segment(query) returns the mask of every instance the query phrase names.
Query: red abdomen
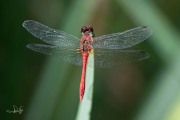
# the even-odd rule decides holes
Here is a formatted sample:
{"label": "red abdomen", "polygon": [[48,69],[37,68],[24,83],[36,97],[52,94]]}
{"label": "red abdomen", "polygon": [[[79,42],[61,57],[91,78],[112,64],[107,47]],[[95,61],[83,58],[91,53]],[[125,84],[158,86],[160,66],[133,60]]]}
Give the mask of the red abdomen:
{"label": "red abdomen", "polygon": [[86,69],[87,61],[89,53],[88,52],[84,52],[83,54],[82,52],[82,72],[80,86],[80,92],[79,90],[80,94],[80,101],[82,101],[84,95],[85,89],[85,81],[86,73]]}

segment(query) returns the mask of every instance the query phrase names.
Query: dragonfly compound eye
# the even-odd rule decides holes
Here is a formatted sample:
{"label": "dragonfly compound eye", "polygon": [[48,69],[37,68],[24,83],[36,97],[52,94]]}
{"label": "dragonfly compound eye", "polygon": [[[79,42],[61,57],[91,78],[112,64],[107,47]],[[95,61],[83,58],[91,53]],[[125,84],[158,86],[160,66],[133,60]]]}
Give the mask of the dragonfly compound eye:
{"label": "dragonfly compound eye", "polygon": [[89,31],[93,33],[93,28],[89,25],[87,26],[86,26],[88,30]]}
{"label": "dragonfly compound eye", "polygon": [[84,25],[81,29],[81,33],[85,33],[87,31],[87,27],[85,26]]}
{"label": "dragonfly compound eye", "polygon": [[85,26],[81,28],[81,33],[86,33],[84,32],[88,31],[93,33],[93,28],[89,25],[87,26]]}

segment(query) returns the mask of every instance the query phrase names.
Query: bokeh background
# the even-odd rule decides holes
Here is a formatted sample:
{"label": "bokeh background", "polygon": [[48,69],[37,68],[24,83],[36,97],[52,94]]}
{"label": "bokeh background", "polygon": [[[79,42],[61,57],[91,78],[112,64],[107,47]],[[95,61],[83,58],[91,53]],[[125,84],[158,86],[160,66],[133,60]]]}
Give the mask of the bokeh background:
{"label": "bokeh background", "polygon": [[[29,19],[35,20],[51,27],[62,30],[79,37],[81,37],[80,28],[85,25],[93,25],[96,36],[116,32],[123,31],[135,27],[145,25],[150,26],[153,31],[153,35],[149,39],[131,49],[140,49],[148,52],[151,56],[149,59],[142,61],[129,64],[125,64],[118,67],[107,69],[95,69],[95,79],[94,86],[93,103],[91,115],[91,120],[180,120],[180,42],[180,0],[88,0],[1,0],[1,12],[0,27],[1,31],[0,54],[0,61],[1,65],[0,70],[0,119],[5,120],[70,120],[74,120],[76,116],[79,102],[79,84],[81,68],[59,60],[45,56],[30,50],[25,47],[27,43],[42,43],[38,39],[29,34],[22,26],[23,21]],[[7,113],[6,110],[13,110],[13,105],[20,106],[24,106],[22,114]]]}

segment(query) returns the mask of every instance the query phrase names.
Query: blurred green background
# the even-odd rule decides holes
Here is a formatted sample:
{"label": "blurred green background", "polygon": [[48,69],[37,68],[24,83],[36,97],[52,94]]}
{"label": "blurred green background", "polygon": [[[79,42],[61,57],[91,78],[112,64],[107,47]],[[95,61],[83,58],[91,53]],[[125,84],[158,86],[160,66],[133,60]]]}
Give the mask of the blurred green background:
{"label": "blurred green background", "polygon": [[[180,120],[180,47],[180,37],[179,33],[180,29],[180,1],[178,0],[98,0],[8,0],[3,0],[1,3],[1,28],[0,61],[1,65],[0,104],[0,119],[5,120],[70,120],[74,120],[76,116],[79,102],[79,84],[81,71],[80,67],[72,65],[63,61],[48,57],[30,50],[25,47],[27,43],[41,43],[38,39],[29,34],[22,26],[23,20],[31,19],[52,27],[80,37],[80,28],[85,25],[93,25],[96,36],[110,33],[122,31],[135,27],[145,25],[150,26],[153,30],[153,34],[149,39],[131,49],[140,49],[148,52],[152,56],[148,59],[143,61],[122,65],[123,66],[107,69],[95,69],[95,79],[94,86],[93,103],[91,115],[91,120]],[[24,106],[22,115],[5,112],[7,110],[13,110],[13,105],[20,106]]]}

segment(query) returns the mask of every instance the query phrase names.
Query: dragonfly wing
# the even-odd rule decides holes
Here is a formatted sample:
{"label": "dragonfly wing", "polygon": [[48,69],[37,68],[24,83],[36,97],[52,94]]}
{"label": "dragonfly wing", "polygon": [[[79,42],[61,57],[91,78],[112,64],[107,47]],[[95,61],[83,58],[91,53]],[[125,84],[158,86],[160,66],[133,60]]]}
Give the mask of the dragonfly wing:
{"label": "dragonfly wing", "polygon": [[53,29],[38,22],[31,20],[28,20],[24,21],[22,25],[23,25],[23,27],[27,29],[31,34],[45,42],[52,45],[63,47],[73,48],[77,48],[79,45],[79,40],[78,38],[74,36],[59,30]]}
{"label": "dragonfly wing", "polygon": [[[143,51],[139,50],[114,50],[110,49],[112,50],[103,50],[97,51],[99,50],[95,51],[94,49],[94,61],[95,67],[100,68],[107,68],[113,66],[114,66],[125,63],[138,61],[141,60],[145,59],[149,57],[149,54]],[[93,62],[89,62],[88,65],[91,66],[92,66],[91,63]],[[89,61],[91,61],[90,59]]]}
{"label": "dragonfly wing", "polygon": [[44,54],[53,56],[58,58],[63,59],[63,60],[76,65],[80,65],[78,66],[82,65],[82,58],[81,54],[76,51],[77,50],[71,49],[61,48],[61,47],[49,45],[37,44],[28,44],[27,47],[28,48],[37,52]]}
{"label": "dragonfly wing", "polygon": [[143,41],[149,37],[152,33],[152,29],[151,31],[150,27],[146,26],[142,26],[135,28],[122,32],[116,33],[105,35],[98,37],[94,38],[93,45],[94,50],[95,48],[112,49],[123,49],[131,47]]}

